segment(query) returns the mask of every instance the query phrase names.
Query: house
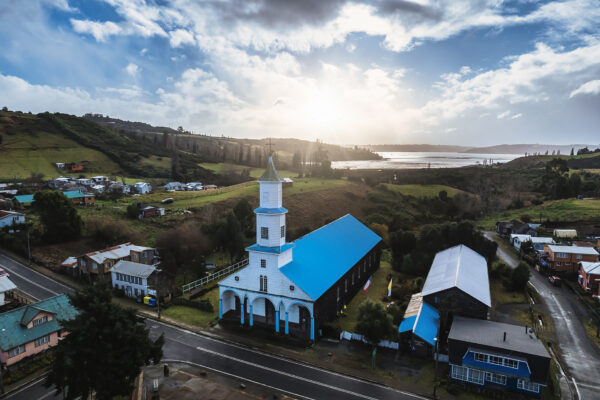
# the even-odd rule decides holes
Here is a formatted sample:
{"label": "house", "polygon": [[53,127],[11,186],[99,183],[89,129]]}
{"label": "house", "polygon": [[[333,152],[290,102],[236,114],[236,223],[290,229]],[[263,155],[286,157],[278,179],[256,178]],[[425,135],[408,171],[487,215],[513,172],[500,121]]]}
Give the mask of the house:
{"label": "house", "polygon": [[5,295],[13,290],[17,288],[17,287],[9,278],[8,274],[1,268],[0,269],[0,306],[3,306],[5,303]]}
{"label": "house", "polygon": [[0,229],[6,227],[24,224],[26,223],[26,219],[24,214],[13,211],[0,210]]}
{"label": "house", "polygon": [[600,296],[600,262],[579,262],[579,270],[578,281],[582,288],[590,293],[595,296]]}
{"label": "house", "polygon": [[79,178],[75,181],[80,185],[85,186],[89,186],[93,185],[93,181],[91,179],[87,178]]}
{"label": "house", "polygon": [[134,298],[143,297],[149,293],[149,287],[153,283],[151,277],[157,271],[155,266],[149,265],[123,260],[121,260],[114,265],[110,270],[112,284],[113,288],[122,289],[126,296]]}
{"label": "house", "polygon": [[0,314],[0,329],[2,333],[0,337],[0,362],[5,364],[9,367],[26,358],[45,351],[58,343],[58,340],[67,334],[61,326],[60,321],[74,319],[78,312],[70,303],[67,295],[62,294],[6,312]]}
{"label": "house", "polygon": [[110,279],[110,270],[119,260],[125,260],[150,265],[158,264],[158,254],[156,249],[135,245],[131,243],[125,243],[123,244],[107,248],[99,251],[91,252],[77,258],[78,262],[78,266],[80,273],[88,275],[90,281],[104,280],[107,281]]}
{"label": "house", "polygon": [[59,265],[63,268],[66,273],[72,276],[76,276],[78,273],[78,261],[76,257],[74,257],[70,256]]}
{"label": "house", "polygon": [[550,363],[550,356],[541,341],[537,339],[532,329],[522,326],[483,320],[460,317],[455,317],[448,337],[448,351],[450,371],[450,378],[455,381],[503,391],[510,391],[532,396],[539,397],[548,379]]}
{"label": "house", "polygon": [[164,187],[165,190],[170,191],[182,191],[186,190],[186,188],[184,184],[180,182],[168,182]]}
{"label": "house", "polygon": [[198,191],[203,190],[203,184],[200,182],[190,182],[185,185],[185,190],[188,191]]}
{"label": "house", "polygon": [[583,261],[586,262],[597,262],[599,254],[594,248],[588,247],[569,246],[559,245],[546,245],[543,251],[547,254],[545,262],[547,267],[551,269],[555,272],[574,273],[578,272],[578,263]]}
{"label": "house", "polygon": [[65,163],[60,162],[56,162],[58,163],[55,163],[55,166],[60,169],[64,169],[65,167]]}
{"label": "house", "polygon": [[26,195],[18,195],[13,198],[13,202],[15,207],[18,208],[22,208],[30,206],[34,201],[34,195],[32,194],[28,194]]}
{"label": "house", "polygon": [[561,238],[576,238],[577,236],[577,231],[574,229],[554,229],[553,234],[554,237]]}
{"label": "house", "polygon": [[546,244],[556,244],[552,237],[537,237],[529,235],[519,234],[510,234],[510,241],[516,249],[520,249],[521,244],[527,241],[530,241],[534,250],[542,250]]}
{"label": "house", "polygon": [[581,241],[572,241],[572,245],[574,246],[583,247],[595,247],[595,244],[591,242]]}
{"label": "house", "polygon": [[83,164],[71,163],[66,163],[64,167],[66,169],[72,172],[82,171],[84,170],[84,166]]}
{"label": "house", "polygon": [[205,187],[204,185],[204,190],[213,190],[219,188],[215,185],[206,185]]}
{"label": "house", "polygon": [[48,181],[48,187],[55,190],[63,187],[72,181],[71,180],[70,178],[62,177],[62,176],[50,181]]}
{"label": "house", "polygon": [[138,182],[135,184],[135,188],[138,194],[146,194],[151,192],[152,191],[152,187],[149,183],[143,182]]}
{"label": "house", "polygon": [[140,211],[140,212],[138,216],[139,219],[147,218],[157,216],[164,216],[165,210],[164,208],[161,208],[150,205],[146,205],[138,202],[137,206]]}
{"label": "house", "polygon": [[269,158],[267,169],[259,179],[260,205],[254,211],[256,215],[256,243],[246,249],[249,254],[249,265],[219,281],[219,319],[231,319],[244,325],[260,324],[278,332],[312,340],[321,335],[320,328],[322,324],[335,318],[344,307],[364,285],[374,271],[378,268],[381,254],[381,238],[355,218],[348,214],[310,233],[291,243],[286,240],[286,209],[282,207],[282,180],[276,170],[273,161]]}
{"label": "house", "polygon": [[537,229],[541,224],[525,223],[517,220],[513,220],[509,222],[496,222],[496,232],[501,235],[522,234],[533,236],[537,235]]}
{"label": "house", "polygon": [[289,187],[293,186],[293,180],[290,178],[283,178],[283,187]]}
{"label": "house", "polygon": [[423,303],[422,293],[417,293],[412,295],[405,312],[404,317],[399,326],[398,331],[402,339],[404,339],[412,352],[422,356],[429,356],[434,353],[438,336],[440,321],[440,314],[436,309],[427,303]]}
{"label": "house", "polygon": [[75,205],[93,205],[95,200],[95,195],[92,193],[85,193],[78,190],[72,191],[66,191],[62,193],[68,198],[72,200]]}
{"label": "house", "polygon": [[91,178],[93,182],[94,182],[99,184],[106,183],[110,180],[108,177],[104,176],[95,176]]}
{"label": "house", "polygon": [[487,319],[488,310],[491,306],[491,299],[487,263],[484,257],[464,245],[459,245],[454,247],[438,252],[434,259],[423,287],[422,294],[423,300],[438,309],[443,306],[450,307],[449,317],[455,314],[474,318]]}

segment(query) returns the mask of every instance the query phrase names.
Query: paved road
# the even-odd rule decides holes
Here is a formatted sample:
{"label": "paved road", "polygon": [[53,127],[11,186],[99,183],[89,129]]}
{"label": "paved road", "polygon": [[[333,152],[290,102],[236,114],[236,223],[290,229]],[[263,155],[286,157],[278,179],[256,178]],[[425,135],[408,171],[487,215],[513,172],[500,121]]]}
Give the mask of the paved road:
{"label": "paved road", "polygon": [[[386,399],[409,400],[422,399],[422,397],[326,370],[264,353],[214,338],[204,336],[153,320],[146,320],[152,338],[157,338],[161,333],[165,335],[164,360],[187,362],[214,371],[271,388],[274,393],[284,393],[291,397],[305,399]],[[71,292],[71,289],[24,266],[0,253],[0,265],[8,271],[12,279],[19,288],[39,299],[50,297],[63,292]],[[39,380],[5,398],[13,400],[42,400],[55,398],[53,390],[44,388]]]}
{"label": "paved road", "polygon": [[[568,287],[557,288],[550,284],[545,276],[531,268],[530,282],[540,295],[547,307],[555,327],[557,340],[560,348],[564,367],[568,370],[569,375],[575,380],[576,389],[580,394],[580,398],[585,400],[600,399],[600,351],[587,335],[583,323],[590,316],[587,309]],[[514,268],[518,263],[517,257],[503,248],[499,245],[497,254],[503,261]],[[498,236],[492,232],[485,232],[485,236],[489,239],[499,241]]]}
{"label": "paved road", "polygon": [[10,280],[14,282],[18,289],[23,292],[36,299],[41,300],[63,293],[73,293],[74,290],[27,267],[15,260],[5,255],[0,253],[0,267],[8,272]]}

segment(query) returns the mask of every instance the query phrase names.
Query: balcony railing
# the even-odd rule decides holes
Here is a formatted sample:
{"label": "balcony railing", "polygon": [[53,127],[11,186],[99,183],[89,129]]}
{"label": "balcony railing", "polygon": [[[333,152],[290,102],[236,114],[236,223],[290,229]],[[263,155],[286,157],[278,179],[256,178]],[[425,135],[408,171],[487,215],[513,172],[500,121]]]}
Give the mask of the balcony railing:
{"label": "balcony railing", "polygon": [[182,290],[183,294],[188,293],[195,289],[200,288],[215,280],[219,279],[236,271],[248,265],[250,259],[245,259],[238,262],[216,272],[206,276],[200,279],[189,283],[182,286]]}

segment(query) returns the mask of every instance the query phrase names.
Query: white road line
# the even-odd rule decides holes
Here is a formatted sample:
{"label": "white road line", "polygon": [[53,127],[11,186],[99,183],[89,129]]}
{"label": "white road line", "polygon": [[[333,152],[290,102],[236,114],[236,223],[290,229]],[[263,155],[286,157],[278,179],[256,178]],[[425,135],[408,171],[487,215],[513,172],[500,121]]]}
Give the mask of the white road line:
{"label": "white road line", "polygon": [[35,270],[24,265],[20,262],[6,255],[7,254],[0,253],[0,258],[3,257],[9,260],[18,265],[20,265],[32,272],[44,278],[69,290],[74,290],[74,289],[64,284],[45,275]]}
{"label": "white road line", "polygon": [[13,397],[18,394],[22,392],[39,383],[45,379],[45,376],[33,381],[18,389],[14,392],[7,395],[4,399],[8,399]]}
{"label": "white road line", "polygon": [[582,398],[578,387],[576,382],[574,378],[573,377],[571,378],[576,390],[578,400],[582,400]]}
{"label": "white road line", "polygon": [[47,393],[41,397],[40,397],[36,400],[42,400],[50,396],[56,394],[54,393],[56,392],[52,391]]}
{"label": "white road line", "polygon": [[60,294],[54,291],[43,286],[31,280],[16,272],[12,271],[9,267],[3,266],[2,268],[6,269],[9,273],[15,275],[24,280],[42,289],[55,295],[56,295]]}
{"label": "white road line", "polygon": [[168,359],[164,359],[160,362],[173,362],[187,364],[203,368],[222,374],[249,382],[281,392],[292,396],[297,397],[308,400],[316,400],[309,397],[304,396],[291,392],[281,389],[259,382],[246,378],[233,374],[210,367],[200,364],[188,361],[180,360]]}
{"label": "white road line", "polygon": [[[305,363],[300,362],[287,358],[258,351],[251,348],[242,346],[193,332],[159,321],[152,321],[176,330],[184,332],[194,336],[213,341],[224,345],[233,347],[260,355],[266,357],[268,357],[318,371],[362,383],[380,387],[403,395],[410,396],[419,399],[427,399],[427,398],[408,392],[406,392],[370,381],[343,374]],[[188,346],[188,343],[182,343]],[[176,341],[178,340],[170,339]]]}

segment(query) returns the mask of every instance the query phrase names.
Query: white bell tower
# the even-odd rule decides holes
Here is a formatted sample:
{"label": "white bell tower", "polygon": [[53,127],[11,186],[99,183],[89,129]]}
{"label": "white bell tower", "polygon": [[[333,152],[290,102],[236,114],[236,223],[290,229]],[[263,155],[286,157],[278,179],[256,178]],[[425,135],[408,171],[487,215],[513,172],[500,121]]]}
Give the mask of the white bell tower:
{"label": "white bell tower", "polygon": [[257,245],[261,247],[282,247],[286,242],[286,228],[285,215],[288,211],[282,205],[282,180],[275,168],[271,157],[269,157],[267,168],[262,176],[258,180],[260,188],[260,207],[254,210],[256,217],[256,225]]}

